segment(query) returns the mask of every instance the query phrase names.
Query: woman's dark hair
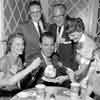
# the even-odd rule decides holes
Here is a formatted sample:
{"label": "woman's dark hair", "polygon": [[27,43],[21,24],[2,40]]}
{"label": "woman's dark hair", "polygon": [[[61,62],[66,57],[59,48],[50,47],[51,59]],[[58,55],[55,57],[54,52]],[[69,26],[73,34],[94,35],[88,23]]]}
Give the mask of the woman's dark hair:
{"label": "woman's dark hair", "polygon": [[65,25],[66,31],[68,34],[73,32],[74,30],[75,32],[76,19],[77,18],[72,17],[68,15],[67,15],[65,19],[66,19],[66,27]]}
{"label": "woman's dark hair", "polygon": [[25,46],[25,42],[24,35],[21,33],[12,33],[14,34],[10,34],[7,41],[7,45],[6,54],[11,51],[11,46],[13,42],[14,39],[18,37],[18,38],[22,38],[24,40],[24,44]]}
{"label": "woman's dark hair", "polygon": [[84,32],[85,30],[85,26],[83,20],[79,17],[77,18],[76,19],[76,30],[80,32]]}
{"label": "woman's dark hair", "polygon": [[44,37],[48,37],[53,39],[55,43],[56,41],[56,37],[51,33],[53,32],[45,32],[41,34],[40,39],[40,43],[42,43],[43,36]]}
{"label": "woman's dark hair", "polygon": [[[85,26],[83,21],[80,17],[76,18],[72,18],[68,16],[67,18],[66,16],[67,24],[67,33],[70,34],[76,31],[77,32],[84,32],[85,30]],[[71,27],[71,25],[72,25],[72,26]]]}

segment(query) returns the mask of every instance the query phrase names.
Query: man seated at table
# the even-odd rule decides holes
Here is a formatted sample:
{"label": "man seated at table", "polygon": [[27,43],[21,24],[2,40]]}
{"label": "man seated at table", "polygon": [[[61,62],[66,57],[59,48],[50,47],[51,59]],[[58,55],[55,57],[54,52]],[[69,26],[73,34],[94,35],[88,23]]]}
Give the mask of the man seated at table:
{"label": "man seated at table", "polygon": [[55,44],[55,37],[51,34],[53,33],[48,32],[44,32],[44,33],[45,34],[41,35],[40,40],[40,44],[41,52],[40,54],[36,54],[36,56],[39,56],[42,60],[42,62],[39,68],[37,68],[37,72],[35,76],[34,77],[36,80],[36,84],[37,84],[41,83],[46,85],[49,86],[63,86],[69,88],[70,86],[71,80],[70,82],[69,75],[67,73],[67,68],[63,66],[64,65],[60,62],[59,62],[57,58],[58,58],[56,54],[54,54]]}

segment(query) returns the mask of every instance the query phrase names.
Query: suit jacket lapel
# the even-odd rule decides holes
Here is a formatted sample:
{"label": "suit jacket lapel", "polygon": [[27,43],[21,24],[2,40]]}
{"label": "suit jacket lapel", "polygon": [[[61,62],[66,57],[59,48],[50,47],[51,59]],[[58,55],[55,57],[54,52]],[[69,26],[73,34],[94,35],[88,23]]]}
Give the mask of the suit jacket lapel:
{"label": "suit jacket lapel", "polygon": [[39,34],[35,27],[33,23],[32,22],[32,27],[33,35],[37,36],[35,37],[38,38],[39,38]]}
{"label": "suit jacket lapel", "polygon": [[52,33],[56,38],[57,36],[57,25],[56,24],[52,24],[49,30],[50,31],[52,31]]}
{"label": "suit jacket lapel", "polygon": [[42,55],[42,53],[40,57],[42,60],[41,66],[46,67],[47,66],[45,60]]}
{"label": "suit jacket lapel", "polygon": [[64,37],[67,41],[70,40],[66,31],[66,24],[64,24],[64,30],[62,35],[63,39]]}
{"label": "suit jacket lapel", "polygon": [[37,40],[38,40],[39,38],[38,34],[35,28],[35,27],[32,22],[29,22],[29,24],[27,24],[26,28],[28,29],[28,33],[27,37],[29,37],[30,41],[33,41],[34,39],[34,35]]}

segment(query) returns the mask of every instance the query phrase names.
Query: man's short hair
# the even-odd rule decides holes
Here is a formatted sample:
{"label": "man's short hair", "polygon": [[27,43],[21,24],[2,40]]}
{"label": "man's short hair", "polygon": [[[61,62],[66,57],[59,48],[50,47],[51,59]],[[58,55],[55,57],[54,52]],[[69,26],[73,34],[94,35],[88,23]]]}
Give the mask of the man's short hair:
{"label": "man's short hair", "polygon": [[58,7],[64,8],[66,10],[67,9],[65,5],[60,3],[56,4],[55,4],[52,6],[53,8]]}
{"label": "man's short hair", "polygon": [[40,37],[40,43],[42,43],[43,36],[44,37],[52,38],[54,40],[54,44],[56,41],[56,37],[52,34],[53,33],[49,31],[47,32],[43,32]]}
{"label": "man's short hair", "polygon": [[39,1],[31,1],[29,4],[28,8],[30,8],[30,7],[35,5],[40,6],[41,9],[41,5]]}

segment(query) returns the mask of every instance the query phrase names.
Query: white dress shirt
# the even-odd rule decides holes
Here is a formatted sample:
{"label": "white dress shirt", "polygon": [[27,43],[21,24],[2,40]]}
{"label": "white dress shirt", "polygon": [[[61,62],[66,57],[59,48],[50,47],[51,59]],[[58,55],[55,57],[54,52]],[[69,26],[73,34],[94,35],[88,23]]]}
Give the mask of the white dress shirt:
{"label": "white dress shirt", "polygon": [[39,26],[41,30],[43,33],[45,31],[43,25],[42,21],[40,20],[39,22],[35,22],[35,20],[33,23],[36,29],[39,36],[40,38],[40,33]]}

